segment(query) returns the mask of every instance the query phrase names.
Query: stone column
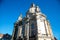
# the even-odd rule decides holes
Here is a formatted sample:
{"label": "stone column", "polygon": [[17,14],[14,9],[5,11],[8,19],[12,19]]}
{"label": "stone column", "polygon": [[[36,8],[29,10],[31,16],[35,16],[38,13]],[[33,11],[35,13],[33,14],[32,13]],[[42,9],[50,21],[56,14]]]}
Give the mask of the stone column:
{"label": "stone column", "polygon": [[14,27],[13,31],[11,40],[13,40],[14,39],[15,27]]}
{"label": "stone column", "polygon": [[27,40],[29,40],[29,23],[27,23]]}
{"label": "stone column", "polygon": [[29,40],[29,23],[26,23],[25,26],[25,39],[28,40]]}
{"label": "stone column", "polygon": [[22,25],[18,27],[18,29],[17,40],[20,36],[21,39],[22,33]]}

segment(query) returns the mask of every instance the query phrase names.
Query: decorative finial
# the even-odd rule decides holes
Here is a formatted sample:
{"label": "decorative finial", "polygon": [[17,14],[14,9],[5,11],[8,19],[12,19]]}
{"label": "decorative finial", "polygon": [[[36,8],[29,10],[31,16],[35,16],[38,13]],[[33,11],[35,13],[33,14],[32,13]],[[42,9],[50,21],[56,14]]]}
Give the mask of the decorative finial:
{"label": "decorative finial", "polygon": [[30,8],[29,11],[31,13],[35,13],[35,4],[32,3]]}
{"label": "decorative finial", "polygon": [[35,4],[33,3],[32,2],[31,7],[35,7]]}
{"label": "decorative finial", "polygon": [[21,21],[22,19],[22,15],[21,13],[18,19],[18,21]]}
{"label": "decorative finial", "polygon": [[40,10],[39,6],[36,6],[36,12],[40,12]]}

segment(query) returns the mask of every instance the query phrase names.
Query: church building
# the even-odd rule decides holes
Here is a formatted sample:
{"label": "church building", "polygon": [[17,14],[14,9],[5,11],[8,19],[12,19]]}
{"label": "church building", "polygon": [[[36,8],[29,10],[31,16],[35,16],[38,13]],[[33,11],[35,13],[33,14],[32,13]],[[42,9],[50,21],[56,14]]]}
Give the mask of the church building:
{"label": "church building", "polygon": [[10,40],[54,40],[54,38],[50,24],[46,17],[47,16],[43,14],[40,9],[39,6],[37,6],[34,4],[33,3],[26,13],[26,15],[23,19],[22,16],[22,14],[19,16],[17,21],[15,22],[13,31],[12,35],[12,39]]}

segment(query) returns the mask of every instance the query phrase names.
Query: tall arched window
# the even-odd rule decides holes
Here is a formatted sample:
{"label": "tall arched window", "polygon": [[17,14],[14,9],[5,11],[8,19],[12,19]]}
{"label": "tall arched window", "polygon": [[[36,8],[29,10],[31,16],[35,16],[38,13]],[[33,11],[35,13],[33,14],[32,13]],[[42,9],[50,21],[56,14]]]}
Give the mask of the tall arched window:
{"label": "tall arched window", "polygon": [[35,36],[35,31],[34,28],[35,30],[34,24],[33,22],[31,25],[31,35],[34,36]]}

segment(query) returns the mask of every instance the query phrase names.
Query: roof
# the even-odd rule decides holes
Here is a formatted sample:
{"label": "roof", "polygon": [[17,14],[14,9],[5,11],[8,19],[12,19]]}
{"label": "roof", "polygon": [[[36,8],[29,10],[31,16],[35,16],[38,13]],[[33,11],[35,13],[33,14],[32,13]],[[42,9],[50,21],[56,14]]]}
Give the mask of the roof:
{"label": "roof", "polygon": [[0,38],[4,37],[3,36],[3,34],[0,34]]}

